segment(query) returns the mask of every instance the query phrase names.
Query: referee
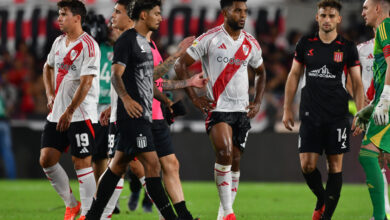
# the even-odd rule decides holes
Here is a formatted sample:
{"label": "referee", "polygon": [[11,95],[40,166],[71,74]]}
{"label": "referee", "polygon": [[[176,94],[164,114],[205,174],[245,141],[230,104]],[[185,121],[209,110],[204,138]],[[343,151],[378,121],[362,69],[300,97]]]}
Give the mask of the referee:
{"label": "referee", "polygon": [[[316,16],[316,20],[319,26],[319,31],[310,35],[302,37],[297,45],[293,63],[286,85],[285,96],[283,122],[287,129],[292,130],[294,123],[292,108],[292,103],[301,77],[303,74],[303,84],[299,115],[301,122],[298,145],[299,154],[302,172],[307,184],[317,198],[317,202],[313,215],[313,220],[322,219],[331,219],[339,199],[342,185],[342,166],[343,154],[350,150],[349,141],[350,127],[348,119],[348,96],[346,86],[347,74],[350,74],[355,102],[358,110],[362,108],[364,100],[363,88],[361,78],[358,52],[353,42],[347,40],[337,33],[337,25],[341,23],[340,11],[343,6],[336,0],[321,0],[318,4],[318,10]],[[324,151],[326,155],[329,167],[326,188],[322,185],[321,174],[316,166],[319,157]],[[359,128],[354,132],[359,133]]]}

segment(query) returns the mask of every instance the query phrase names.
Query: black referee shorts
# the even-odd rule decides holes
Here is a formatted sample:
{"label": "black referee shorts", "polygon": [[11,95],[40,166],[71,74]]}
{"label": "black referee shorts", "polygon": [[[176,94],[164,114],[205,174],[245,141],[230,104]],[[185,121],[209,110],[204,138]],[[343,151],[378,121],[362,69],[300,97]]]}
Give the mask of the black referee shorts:
{"label": "black referee shorts", "polygon": [[158,157],[160,158],[174,153],[174,151],[171,138],[170,131],[169,127],[166,121],[167,120],[153,120],[152,131],[153,136],[154,144]]}

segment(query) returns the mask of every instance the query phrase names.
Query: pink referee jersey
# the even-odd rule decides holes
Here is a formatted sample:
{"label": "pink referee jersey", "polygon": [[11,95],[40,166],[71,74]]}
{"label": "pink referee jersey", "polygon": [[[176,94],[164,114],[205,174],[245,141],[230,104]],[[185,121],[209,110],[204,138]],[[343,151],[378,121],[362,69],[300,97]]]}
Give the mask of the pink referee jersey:
{"label": "pink referee jersey", "polygon": [[[160,103],[158,100],[154,99],[153,98],[152,111],[152,119],[155,120],[162,120],[164,119]],[[154,49],[152,46],[151,48],[153,56],[154,64],[154,66],[157,66],[163,62],[163,60],[157,48],[157,47],[153,41],[150,41],[153,43]],[[164,79],[160,78],[155,81],[157,88],[161,91],[163,90],[162,86],[163,80]]]}

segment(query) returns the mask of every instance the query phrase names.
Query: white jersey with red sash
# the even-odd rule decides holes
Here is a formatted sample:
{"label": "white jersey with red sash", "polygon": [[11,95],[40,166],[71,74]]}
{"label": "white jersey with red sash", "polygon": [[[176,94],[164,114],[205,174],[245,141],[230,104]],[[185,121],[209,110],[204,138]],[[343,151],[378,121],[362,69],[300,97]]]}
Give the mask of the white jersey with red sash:
{"label": "white jersey with red sash", "polygon": [[94,75],[92,86],[87,95],[79,107],[74,112],[71,122],[84,121],[89,119],[93,123],[97,123],[98,118],[97,113],[97,107],[99,92],[99,86],[100,54],[100,50],[98,45],[94,39],[86,33],[83,33],[77,40],[66,46],[66,35],[62,35],[57,38],[53,44],[50,52],[46,61],[48,65],[54,68],[55,99],[53,107],[47,118],[48,121],[53,122],[58,122],[61,116],[70,104],[76,91],[80,84],[80,77],[86,75]]}
{"label": "white jersey with red sash", "polygon": [[201,60],[202,64],[202,68],[206,75],[210,80],[207,86],[208,96],[215,101],[216,105],[213,111],[226,112],[247,112],[246,108],[249,103],[249,98],[248,91],[249,87],[248,76],[248,65],[254,68],[258,68],[263,62],[261,49],[256,39],[245,31],[241,31],[239,38],[235,40],[229,35],[222,25],[210,30],[197,38],[191,47],[187,49],[187,53],[195,60]]}

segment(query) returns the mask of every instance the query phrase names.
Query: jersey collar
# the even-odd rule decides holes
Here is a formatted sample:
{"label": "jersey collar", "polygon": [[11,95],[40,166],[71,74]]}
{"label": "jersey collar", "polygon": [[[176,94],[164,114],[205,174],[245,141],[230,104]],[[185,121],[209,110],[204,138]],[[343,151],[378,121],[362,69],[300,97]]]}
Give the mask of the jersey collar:
{"label": "jersey collar", "polygon": [[240,30],[240,34],[238,38],[236,39],[238,40],[234,40],[230,34],[228,33],[224,27],[224,24],[221,25],[222,27],[223,32],[227,35],[230,41],[233,42],[241,40],[241,39],[244,35],[243,30]]}

